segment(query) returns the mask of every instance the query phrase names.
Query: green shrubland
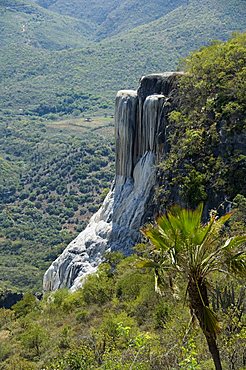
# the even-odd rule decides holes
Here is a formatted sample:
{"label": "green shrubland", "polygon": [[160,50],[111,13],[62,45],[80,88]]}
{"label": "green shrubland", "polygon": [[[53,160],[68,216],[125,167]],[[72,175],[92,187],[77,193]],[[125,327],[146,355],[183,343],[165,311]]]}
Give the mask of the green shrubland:
{"label": "green shrubland", "polygon": [[42,277],[45,270],[77,233],[84,229],[91,214],[95,212],[111,186],[114,171],[113,162],[114,157],[112,127],[112,118],[93,118],[91,122],[87,122],[82,118],[72,119],[71,121],[49,122],[42,120],[35,122],[24,120],[18,122],[10,120],[8,124],[0,123],[0,167],[1,171],[0,182],[0,230],[1,280],[0,287],[22,291],[29,289],[40,292],[42,288]]}
{"label": "green shrubland", "polygon": [[[229,38],[234,31],[245,31],[245,0],[210,0],[205,2],[200,0],[175,0],[162,2],[158,1],[148,1],[139,6],[138,1],[131,1],[131,6],[127,6],[128,1],[104,2],[102,7],[97,7],[93,1],[85,7],[81,1],[73,1],[73,5],[69,6],[67,1],[52,2],[50,8],[44,9],[26,0],[3,0],[0,5],[0,11],[2,23],[1,34],[1,52],[0,57],[1,77],[0,94],[1,98],[0,109],[4,118],[10,115],[22,115],[51,117],[71,114],[76,116],[80,112],[112,112],[115,93],[118,89],[136,88],[140,77],[146,74],[176,69],[180,57],[184,57],[191,51],[216,39],[224,40]],[[106,22],[102,22],[102,18],[98,13],[103,13],[105,9],[109,17]],[[98,40],[97,31],[105,38]],[[114,10],[112,14],[106,10],[113,6]],[[68,14],[77,18],[68,17],[58,13]],[[97,17],[101,18],[99,22],[94,22]],[[111,36],[112,29],[116,34]],[[79,18],[86,16],[87,20]],[[45,2],[40,1],[44,6]]]}
{"label": "green shrubland", "polygon": [[[139,253],[126,259],[118,253],[109,254],[106,261],[101,265],[96,273],[88,277],[82,288],[73,293],[63,289],[45,295],[40,302],[29,293],[10,310],[0,309],[0,369],[15,369],[17,365],[24,369],[74,369],[179,369],[209,369],[213,368],[203,337],[195,321],[189,326],[189,308],[184,304],[185,294],[185,283],[179,280],[179,291],[174,294],[168,288],[162,296],[155,292],[154,275],[151,268],[138,268]],[[225,369],[243,369],[243,350],[241,351],[245,337],[244,329],[245,319],[240,288],[243,284],[229,277],[225,280],[218,280],[217,286],[211,286],[209,295],[216,302],[214,308],[221,325],[221,332],[218,337],[222,361]]]}

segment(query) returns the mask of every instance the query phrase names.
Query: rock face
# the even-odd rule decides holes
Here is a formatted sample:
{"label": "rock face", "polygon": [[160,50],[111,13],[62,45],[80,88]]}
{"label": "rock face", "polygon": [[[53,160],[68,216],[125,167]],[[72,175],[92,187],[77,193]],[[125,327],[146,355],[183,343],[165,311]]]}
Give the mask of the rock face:
{"label": "rock face", "polygon": [[151,213],[151,203],[153,195],[153,189],[156,182],[156,172],[155,165],[160,155],[165,149],[165,135],[167,120],[166,114],[170,109],[170,98],[175,90],[175,82],[179,73],[173,72],[145,76],[141,79],[138,91],[126,90],[119,91],[116,97],[115,116],[116,164],[116,173],[114,183],[101,208],[94,214],[85,230],[80,233],[68,246],[60,256],[54,261],[45,274],[43,285],[44,291],[55,290],[63,287],[67,287],[73,290],[78,288],[82,283],[85,276],[95,271],[102,260],[105,252],[119,250],[128,255],[132,248],[140,239],[139,229],[146,221],[147,216]]}

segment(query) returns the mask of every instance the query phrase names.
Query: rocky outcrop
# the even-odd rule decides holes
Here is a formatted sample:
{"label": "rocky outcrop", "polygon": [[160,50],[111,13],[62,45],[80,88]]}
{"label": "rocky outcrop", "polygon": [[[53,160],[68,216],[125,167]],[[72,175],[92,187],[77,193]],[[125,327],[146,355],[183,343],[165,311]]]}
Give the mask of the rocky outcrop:
{"label": "rocky outcrop", "polygon": [[160,155],[165,149],[165,134],[167,127],[167,114],[170,110],[170,100],[175,90],[175,84],[178,73],[170,72],[169,73],[149,75],[142,77],[138,91],[128,90],[119,91],[116,97],[115,116],[116,164],[116,174],[113,186],[98,212],[94,214],[85,230],[80,233],[68,246],[60,256],[45,273],[43,286],[44,291],[55,290],[62,287],[67,287],[73,290],[81,285],[85,276],[95,271],[102,260],[105,252],[119,250],[126,254],[130,253],[132,248],[140,239],[139,229],[144,223],[151,212],[150,210],[156,178],[156,170],[155,165]]}

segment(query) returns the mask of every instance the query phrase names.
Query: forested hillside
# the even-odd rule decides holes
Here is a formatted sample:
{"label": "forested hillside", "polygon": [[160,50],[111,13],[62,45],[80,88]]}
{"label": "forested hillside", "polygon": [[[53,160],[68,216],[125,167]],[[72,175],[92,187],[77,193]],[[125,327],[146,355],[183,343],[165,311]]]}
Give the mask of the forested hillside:
{"label": "forested hillside", "polygon": [[170,202],[183,200],[187,204],[194,208],[199,202],[205,202],[209,210],[222,202],[220,212],[229,205],[226,200],[231,201],[239,194],[246,197],[246,103],[245,99],[246,93],[246,33],[235,37],[226,43],[215,42],[210,46],[195,52],[184,61],[183,68],[190,72],[181,79],[178,92],[179,98],[179,105],[177,109],[171,112],[170,117],[171,123],[169,144],[171,153],[159,164],[160,177],[159,198],[159,204],[165,209]]}
{"label": "forested hillside", "polygon": [[81,1],[75,0],[70,1],[69,3],[63,0],[52,1],[46,0],[35,0],[42,6],[58,13],[68,15],[76,18],[89,20],[95,25],[95,38],[98,39],[105,38],[113,34],[121,33],[123,31],[127,31],[140,25],[145,24],[162,17],[177,8],[188,3],[187,0],[156,0],[141,2],[137,0],[125,0],[121,1],[117,0],[112,0],[104,1],[103,4],[98,5],[98,2],[89,2],[85,0]]}
{"label": "forested hillside", "polygon": [[[2,0],[0,5],[1,23],[1,34],[0,47],[9,49],[16,48],[19,46],[29,46],[35,49],[58,50],[70,48],[83,47],[87,45],[93,28],[88,21],[84,21],[50,12],[39,6],[33,2],[28,0]],[[9,67],[13,66],[14,61],[12,59]]]}
{"label": "forested hillside", "polygon": [[[171,113],[172,121],[169,156],[160,166],[160,171],[164,170],[162,181],[170,180],[170,192],[162,195],[160,200],[164,206],[174,187],[180,196],[193,206],[212,194],[227,194],[232,212],[221,218],[217,217],[221,209],[211,211],[208,224],[201,223],[202,204],[194,211],[186,211],[176,207],[141,231],[152,241],[145,240],[135,248],[135,254],[125,259],[119,252],[107,254],[96,274],[88,276],[82,288],[72,293],[64,289],[45,295],[41,301],[29,293],[10,309],[0,309],[0,370],[67,370],[106,369],[110,370],[215,369],[204,336],[216,339],[223,369],[245,370],[245,287],[246,265],[245,240],[246,215],[245,178],[245,94],[246,34],[240,34],[226,42],[217,42],[190,55],[183,64],[186,73],[181,79],[179,85],[180,100],[176,110]],[[74,128],[74,121],[42,122],[30,125],[21,122],[5,126],[1,140],[11,135],[14,144],[6,141],[7,149],[1,164],[14,192],[6,192],[4,181],[1,188],[6,199],[4,221],[9,221],[1,234],[1,241],[16,233],[19,237],[1,250],[8,250],[15,264],[13,268],[24,266],[27,256],[24,247],[22,252],[21,225],[31,219],[33,223],[29,228],[30,236],[37,220],[47,220],[46,229],[50,231],[49,219],[58,211],[62,221],[68,225],[71,218],[66,212],[71,210],[77,216],[77,197],[84,197],[83,189],[91,185],[82,182],[84,170],[95,178],[101,178],[103,172],[111,173],[106,161],[113,155],[109,145],[110,123],[106,117],[104,123],[98,129],[98,122],[83,123],[79,118]],[[25,159],[29,148],[33,156],[35,167],[28,161],[24,162],[17,153],[20,145]],[[15,213],[21,196],[26,200],[20,204],[24,211],[23,215]],[[89,156],[92,152],[100,159],[94,168]],[[40,249],[35,250],[35,257],[40,258],[43,245],[40,238]],[[100,146],[94,147],[95,132],[100,136]],[[48,204],[52,196],[56,199],[57,207]],[[71,187],[62,183],[64,178],[70,178]],[[69,153],[64,145],[64,138],[69,144]],[[46,176],[43,186],[36,188],[37,181],[41,184]],[[97,183],[91,178],[93,185],[97,193]],[[20,186],[15,179],[21,175]],[[78,169],[79,177],[73,171],[74,167]],[[73,129],[74,137],[67,136]],[[11,167],[14,158],[16,167]],[[194,289],[198,296],[194,300]]]}
{"label": "forested hillside", "polygon": [[[69,114],[75,109],[81,112],[100,110],[104,112],[112,109],[115,92],[122,88],[136,86],[138,79],[146,73],[176,69],[180,57],[186,56],[188,52],[208,43],[215,39],[226,39],[235,31],[244,31],[246,26],[245,15],[245,2],[241,0],[210,0],[206,2],[199,0],[192,0],[183,4],[177,3],[177,7],[164,15],[159,4],[160,13],[157,20],[146,20],[146,14],[150,14],[149,10],[143,7],[135,13],[134,6],[120,10],[125,3],[121,3],[115,10],[120,12],[115,19],[111,28],[119,26],[119,19],[128,23],[130,18],[141,19],[143,24],[128,31],[119,32],[114,36],[85,45],[84,38],[88,35],[95,40],[96,35],[93,31],[94,26],[89,19],[88,27],[77,18],[64,18],[56,13],[39,7],[40,19],[36,18],[35,14],[27,14],[25,8],[36,7],[23,0],[5,0],[4,4],[0,6],[2,17],[1,39],[8,40],[11,33],[11,42],[3,43],[0,57],[1,77],[0,95],[1,99],[0,109],[3,114],[45,115],[51,113],[56,113],[60,115]],[[75,23],[68,32],[68,26],[73,19]],[[91,97],[85,102],[84,95]],[[88,11],[94,11],[88,5]],[[68,46],[69,50],[60,50]],[[14,31],[9,31],[14,24]],[[47,21],[48,15],[52,21]],[[167,10],[171,10],[169,3]],[[25,20],[29,26],[25,26]]]}
{"label": "forested hillside", "polygon": [[113,131],[112,118],[101,118],[87,122],[83,119],[72,120],[48,123],[44,121],[36,122],[29,122],[21,121],[0,125],[0,205],[1,209],[0,218],[0,290],[9,289],[23,291],[30,289],[41,291],[43,273],[52,261],[59,255],[68,243],[72,239],[84,228],[89,218],[98,208],[110,187],[114,172]]}
{"label": "forested hillside", "polygon": [[[138,79],[146,73],[175,69],[181,57],[197,47],[208,44],[213,39],[227,39],[232,32],[245,30],[245,0],[232,0],[148,1],[140,4],[136,1],[110,1],[98,2],[41,0],[37,3],[29,0],[1,0],[0,5],[0,140],[1,234],[0,238],[2,262],[2,286],[40,289],[43,271],[84,225],[91,213],[101,201],[101,193],[110,186],[113,175],[112,131],[113,119],[114,96],[118,89],[136,87]],[[105,126],[101,135],[97,129],[100,125]],[[84,122],[92,116],[94,122]]]}

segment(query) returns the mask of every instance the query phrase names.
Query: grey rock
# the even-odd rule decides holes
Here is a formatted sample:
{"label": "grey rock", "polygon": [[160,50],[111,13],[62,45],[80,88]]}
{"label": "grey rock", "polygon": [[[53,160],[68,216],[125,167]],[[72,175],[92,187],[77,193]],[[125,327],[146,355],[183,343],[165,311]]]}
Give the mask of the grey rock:
{"label": "grey rock", "polygon": [[119,91],[116,97],[115,115],[116,165],[116,173],[114,183],[111,190],[105,199],[101,207],[92,217],[88,225],[52,264],[44,275],[43,287],[44,291],[49,291],[64,287],[74,290],[81,286],[86,276],[96,271],[99,264],[103,261],[103,257],[106,251],[114,251],[119,250],[126,254],[131,253],[132,248],[140,239],[139,229],[144,223],[149,212],[153,194],[153,189],[156,183],[156,170],[155,165],[160,152],[164,148],[160,144],[161,122],[165,113],[165,103],[172,91],[176,77],[179,73],[173,72],[144,76],[141,80],[138,91],[128,90]]}

